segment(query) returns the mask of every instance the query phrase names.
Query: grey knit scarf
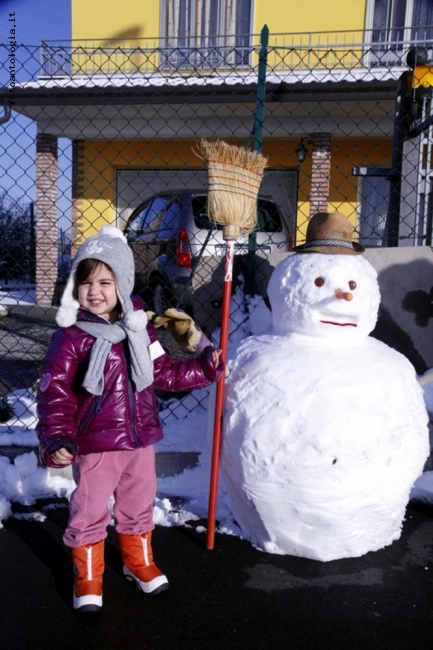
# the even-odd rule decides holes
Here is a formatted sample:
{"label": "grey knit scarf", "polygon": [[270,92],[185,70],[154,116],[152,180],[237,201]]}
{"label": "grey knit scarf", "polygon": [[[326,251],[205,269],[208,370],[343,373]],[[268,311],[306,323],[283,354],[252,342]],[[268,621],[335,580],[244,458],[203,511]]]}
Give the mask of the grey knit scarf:
{"label": "grey knit scarf", "polygon": [[151,360],[149,350],[150,340],[146,328],[139,332],[130,330],[123,321],[119,319],[116,323],[109,324],[81,321],[75,322],[78,327],[96,338],[91,351],[89,365],[82,386],[93,395],[102,395],[104,388],[104,369],[107,357],[113,343],[117,343],[127,338],[130,352],[131,364],[131,376],[139,392],[153,383],[153,364]]}

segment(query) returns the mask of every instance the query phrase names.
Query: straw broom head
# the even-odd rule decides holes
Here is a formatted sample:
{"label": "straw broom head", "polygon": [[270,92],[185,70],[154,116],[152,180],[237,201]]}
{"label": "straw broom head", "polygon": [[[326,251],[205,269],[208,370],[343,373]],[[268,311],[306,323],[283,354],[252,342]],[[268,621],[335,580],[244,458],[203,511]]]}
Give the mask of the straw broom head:
{"label": "straw broom head", "polygon": [[241,147],[230,145],[223,141],[210,142],[202,139],[196,155],[207,162],[208,174],[208,210],[210,219],[216,223],[224,226],[223,233],[224,240],[236,240],[240,234],[249,234],[254,229],[257,219],[257,198],[267,159],[259,153],[246,150]]}

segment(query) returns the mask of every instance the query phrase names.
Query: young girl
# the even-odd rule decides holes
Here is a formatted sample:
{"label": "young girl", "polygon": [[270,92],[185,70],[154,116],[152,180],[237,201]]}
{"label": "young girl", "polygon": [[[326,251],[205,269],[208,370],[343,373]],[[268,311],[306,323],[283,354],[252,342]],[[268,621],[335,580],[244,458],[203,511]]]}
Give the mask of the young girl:
{"label": "young girl", "polygon": [[71,496],[69,518],[63,542],[71,548],[75,574],[73,608],[81,612],[98,611],[102,608],[102,579],[104,568],[104,542],[111,517],[107,503],[113,493],[115,500],[113,512],[124,566],[122,573],[145,593],[156,594],[168,587],[168,580],[154,563],[151,544],[153,503],[156,492],[154,445],[163,435],[158,415],[154,387],[166,391],[181,391],[206,387],[219,378],[223,369],[220,352],[208,346],[198,358],[175,361],[159,342],[153,326],[148,323],[141,301],[130,298],[134,282],[133,255],[121,231],[112,226],[104,226],[99,233],[82,244],[77,252],[56,318],[59,328],[54,334],[44,361],[37,397],[38,411],[37,434],[43,463],[50,467],[63,467],[72,464],[76,488]]}

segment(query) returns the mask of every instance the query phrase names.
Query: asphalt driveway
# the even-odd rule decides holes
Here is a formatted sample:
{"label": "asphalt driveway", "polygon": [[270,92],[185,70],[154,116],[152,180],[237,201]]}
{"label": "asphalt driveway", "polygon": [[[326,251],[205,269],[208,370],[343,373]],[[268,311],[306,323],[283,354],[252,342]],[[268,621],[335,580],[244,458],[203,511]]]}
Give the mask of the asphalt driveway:
{"label": "asphalt driveway", "polygon": [[[239,650],[340,650],[432,650],[433,643],[433,506],[410,503],[401,538],[385,549],[359,558],[322,563],[298,558],[265,554],[238,538],[217,534],[215,550],[205,549],[205,536],[198,526],[187,528],[157,528],[154,535],[154,547],[157,560],[170,579],[171,589],[156,597],[147,598],[121,577],[121,564],[115,531],[110,527],[107,545],[103,613],[92,616],[78,615],[71,610],[72,573],[68,552],[63,546],[61,537],[67,514],[66,502],[64,508],[47,510],[44,523],[9,518],[0,534],[0,645],[7,650],[77,650],[81,648],[103,650],[130,648],[158,650],[208,649]],[[21,516],[26,515],[26,508],[21,508]]]}

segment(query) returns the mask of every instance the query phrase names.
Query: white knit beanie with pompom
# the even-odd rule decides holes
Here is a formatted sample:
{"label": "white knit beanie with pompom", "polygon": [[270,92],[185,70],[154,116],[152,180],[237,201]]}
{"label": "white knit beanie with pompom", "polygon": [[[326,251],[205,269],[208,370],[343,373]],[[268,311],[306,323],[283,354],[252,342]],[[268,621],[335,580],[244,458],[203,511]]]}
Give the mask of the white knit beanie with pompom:
{"label": "white knit beanie with pompom", "polygon": [[131,300],[134,283],[134,276],[135,272],[133,254],[123,233],[116,226],[106,225],[101,228],[98,234],[87,239],[79,248],[74,258],[70,274],[65,287],[56,316],[56,322],[61,327],[67,327],[75,324],[77,317],[77,312],[80,306],[78,301],[72,296],[76,277],[76,268],[81,261],[87,259],[95,259],[109,266],[112,270],[115,277],[117,294],[122,307],[124,321],[131,330],[139,331],[147,321],[146,313],[142,310],[135,312]]}

